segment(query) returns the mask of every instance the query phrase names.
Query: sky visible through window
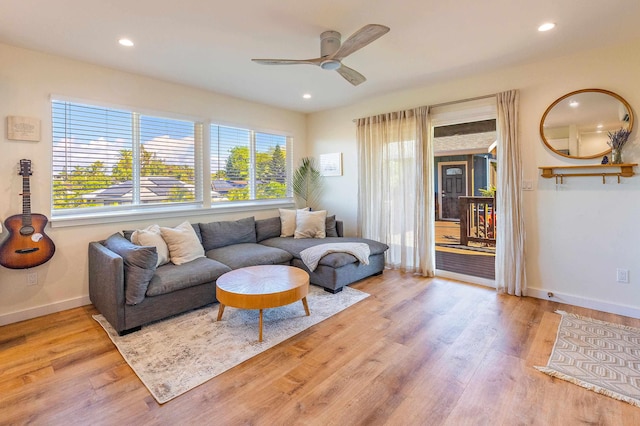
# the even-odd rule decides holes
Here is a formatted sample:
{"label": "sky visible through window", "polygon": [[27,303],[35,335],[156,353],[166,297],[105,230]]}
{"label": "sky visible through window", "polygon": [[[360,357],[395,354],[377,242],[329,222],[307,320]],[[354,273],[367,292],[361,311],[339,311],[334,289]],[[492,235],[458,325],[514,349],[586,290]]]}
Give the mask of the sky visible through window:
{"label": "sky visible through window", "polygon": [[[95,161],[102,161],[108,172],[119,160],[121,150],[132,150],[133,113],[123,110],[57,101],[53,101],[53,144],[54,158],[65,161],[54,161],[54,175],[65,171],[69,173],[76,167],[86,167]],[[165,159],[168,163],[181,164],[194,155],[194,131],[193,122],[146,116],[140,116],[140,132],[141,142],[146,150],[158,154],[165,150],[168,143],[176,147],[177,152]]]}

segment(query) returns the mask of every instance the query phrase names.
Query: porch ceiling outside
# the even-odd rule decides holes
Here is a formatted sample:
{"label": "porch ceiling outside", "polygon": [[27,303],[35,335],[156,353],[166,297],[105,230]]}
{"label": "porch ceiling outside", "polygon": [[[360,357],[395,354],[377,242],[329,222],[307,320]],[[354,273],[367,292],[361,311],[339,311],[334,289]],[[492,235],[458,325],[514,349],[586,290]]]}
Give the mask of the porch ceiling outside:
{"label": "porch ceiling outside", "polygon": [[450,155],[458,151],[463,152],[466,154],[474,153],[485,154],[490,152],[492,144],[496,141],[497,135],[497,131],[492,131],[488,132],[438,137],[434,138],[434,153],[436,156],[445,154]]}

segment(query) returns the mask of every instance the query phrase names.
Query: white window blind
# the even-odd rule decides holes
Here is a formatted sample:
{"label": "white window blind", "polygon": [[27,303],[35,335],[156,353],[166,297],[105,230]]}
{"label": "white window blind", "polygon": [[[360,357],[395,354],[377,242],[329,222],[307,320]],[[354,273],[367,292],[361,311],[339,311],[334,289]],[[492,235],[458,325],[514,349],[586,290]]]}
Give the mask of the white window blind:
{"label": "white window blind", "polygon": [[289,197],[287,151],[291,141],[286,136],[257,132],[247,129],[242,129],[212,124],[210,130],[212,198],[212,202],[220,202],[271,199],[280,199]]}
{"label": "white window blind", "polygon": [[140,205],[171,204],[201,201],[200,191],[196,191],[196,130],[199,125],[195,122],[143,115],[136,112],[64,101],[52,100],[53,143],[53,212],[63,213],[74,209],[125,209]]}

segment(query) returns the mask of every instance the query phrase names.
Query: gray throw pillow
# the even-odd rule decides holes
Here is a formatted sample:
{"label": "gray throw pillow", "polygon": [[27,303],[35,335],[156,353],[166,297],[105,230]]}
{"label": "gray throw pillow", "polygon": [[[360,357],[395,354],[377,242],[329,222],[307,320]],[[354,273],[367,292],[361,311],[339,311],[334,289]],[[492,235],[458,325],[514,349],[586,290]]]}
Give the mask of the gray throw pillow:
{"label": "gray throw pillow", "polygon": [[125,297],[126,303],[130,305],[134,305],[143,301],[150,281],[155,272],[157,260],[157,252],[155,247],[139,246],[132,243],[119,233],[115,233],[106,239],[104,243],[105,247],[122,257],[124,265]]}
{"label": "gray throw pillow", "polygon": [[335,215],[330,216],[326,217],[325,225],[325,229],[326,237],[337,237],[339,236],[337,232]]}
{"label": "gray throw pillow", "polygon": [[122,232],[124,236],[124,238],[130,241],[131,241],[132,235],[135,230],[123,230]]}
{"label": "gray throw pillow", "polygon": [[256,228],[256,237],[258,242],[271,238],[280,237],[281,233],[281,221],[280,217],[273,217],[266,219],[256,220],[255,224]]}
{"label": "gray throw pillow", "polygon": [[227,221],[211,222],[206,224],[200,223],[200,230],[202,238],[202,243],[205,251],[234,244],[245,243],[257,243],[256,235],[255,222],[254,216],[234,221]]}

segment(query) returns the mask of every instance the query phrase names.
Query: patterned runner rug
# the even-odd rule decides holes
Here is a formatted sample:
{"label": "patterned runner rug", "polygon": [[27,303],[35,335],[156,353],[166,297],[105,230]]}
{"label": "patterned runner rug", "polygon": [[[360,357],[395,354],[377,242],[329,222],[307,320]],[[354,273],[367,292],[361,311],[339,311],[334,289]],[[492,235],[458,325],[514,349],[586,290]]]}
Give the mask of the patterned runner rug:
{"label": "patterned runner rug", "polygon": [[341,293],[331,294],[312,284],[307,299],[311,316],[306,315],[301,301],[282,307],[264,310],[263,342],[258,342],[258,310],[243,310],[227,307],[221,321],[216,321],[219,303],[143,327],[140,331],[120,337],[101,314],[93,317],[103,327],[126,361],[160,404],[164,403],[209,380],[214,377],[339,312],[369,296],[363,292],[346,286]]}
{"label": "patterned runner rug", "polygon": [[640,407],[640,329],[614,324],[556,310],[562,317],[552,353],[546,367],[534,367],[542,372],[578,385],[588,389],[631,404]]}

